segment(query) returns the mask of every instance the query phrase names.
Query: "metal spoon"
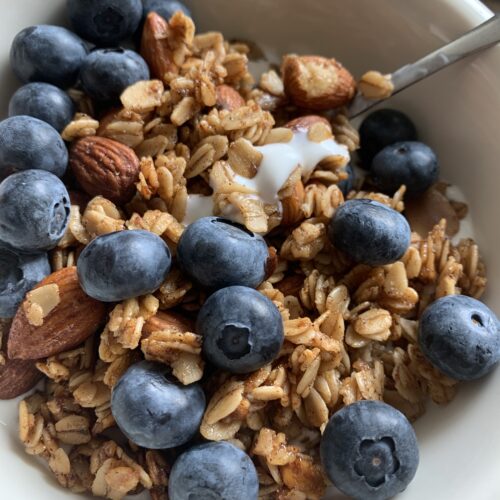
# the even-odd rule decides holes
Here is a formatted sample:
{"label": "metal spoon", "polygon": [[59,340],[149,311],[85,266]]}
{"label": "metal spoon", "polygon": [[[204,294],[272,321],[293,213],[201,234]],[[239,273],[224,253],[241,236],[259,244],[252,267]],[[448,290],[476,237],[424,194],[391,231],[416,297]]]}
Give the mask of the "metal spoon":
{"label": "metal spoon", "polygon": [[[394,72],[391,76],[394,87],[393,95],[463,58],[483,50],[500,42],[500,15],[495,15],[490,19],[446,45],[427,55],[414,63],[406,65]],[[348,114],[349,118],[353,118],[363,113],[385,99],[379,100],[367,100],[358,92],[349,107]]]}

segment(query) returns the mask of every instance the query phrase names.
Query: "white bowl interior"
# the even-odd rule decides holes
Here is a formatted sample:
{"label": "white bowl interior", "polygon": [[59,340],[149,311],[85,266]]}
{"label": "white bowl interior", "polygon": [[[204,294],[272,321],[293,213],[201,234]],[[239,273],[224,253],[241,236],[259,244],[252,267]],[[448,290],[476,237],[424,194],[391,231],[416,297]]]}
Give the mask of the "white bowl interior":
{"label": "white bowl interior", "polygon": [[[278,61],[281,54],[292,52],[335,56],[357,76],[370,68],[389,72],[441,45],[486,19],[492,13],[477,0],[368,0],[301,0],[205,1],[189,0],[199,31],[220,30],[229,38],[255,41],[271,58]],[[394,98],[390,104],[406,111],[416,122],[421,138],[435,148],[440,158],[443,178],[459,186],[469,201],[475,236],[488,266],[489,282],[486,300],[493,309],[500,313],[500,283],[493,278],[500,276],[500,259],[496,253],[500,243],[497,218],[500,205],[497,189],[499,182],[497,127],[500,114],[500,46],[451,67]],[[416,425],[421,451],[421,463],[414,482],[400,497],[409,500],[432,498],[443,500],[473,498],[484,500],[500,498],[498,475],[500,440],[500,402],[497,395],[500,384],[500,369],[483,380],[462,386],[458,396],[448,407],[430,407],[427,413]],[[68,492],[59,489],[50,476],[29,457],[25,456],[17,440],[16,405],[12,402],[0,402],[0,457],[3,498],[32,498],[58,500],[68,497]],[[17,0],[2,11],[0,38],[0,70],[2,77],[0,92],[1,113],[4,117],[9,97],[17,85],[8,67],[8,52],[12,38],[23,27],[33,24],[64,22],[64,0]]]}

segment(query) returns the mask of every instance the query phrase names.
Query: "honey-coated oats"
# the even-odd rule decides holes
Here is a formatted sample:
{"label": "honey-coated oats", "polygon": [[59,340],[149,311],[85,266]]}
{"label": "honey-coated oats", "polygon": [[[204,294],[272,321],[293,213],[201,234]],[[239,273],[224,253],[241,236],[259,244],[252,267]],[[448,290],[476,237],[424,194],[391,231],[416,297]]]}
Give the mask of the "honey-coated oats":
{"label": "honey-coated oats", "polygon": [[[327,237],[327,223],[345,199],[337,184],[347,177],[338,158],[327,158],[305,179],[297,168],[279,193],[282,208],[266,204],[248,188],[233,181],[236,174],[252,179],[257,173],[263,156],[254,146],[292,141],[293,131],[283,125],[305,113],[289,101],[290,89],[274,69],[262,74],[256,86],[247,64],[252,51],[246,43],[228,43],[218,31],[195,35],[193,21],[177,12],[169,22],[149,18],[141,48],[155,78],[132,85],[121,96],[122,107],[96,117],[91,101],[79,90],[70,90],[80,111],[62,133],[67,142],[94,135],[110,138],[134,149],[141,163],[134,199],[120,207],[99,195],[84,205],[73,202],[68,231],[51,255],[53,270],[74,265],[82,248],[97,236],[115,231],[141,228],[161,236],[174,252],[182,232],[188,194],[214,194],[216,215],[230,205],[238,211],[249,230],[266,233],[275,261],[259,291],[275,303],[283,318],[285,341],[277,360],[250,375],[205,374],[201,351],[202,339],[183,321],[147,327],[160,311],[179,314],[190,323],[207,295],[175,266],[156,293],[115,304],[101,333],[79,347],[36,362],[46,379],[44,387],[22,401],[19,408],[19,435],[27,453],[44,458],[60,484],[74,492],[118,499],[146,488],[154,500],[166,499],[171,456],[107,438],[103,432],[115,426],[110,406],[111,389],[130,365],[143,358],[167,364],[180,383],[187,384],[206,378],[207,406],[199,432],[207,440],[228,440],[250,454],[258,469],[261,499],[320,499],[327,486],[319,461],[319,441],[329,417],[341,407],[363,399],[383,400],[399,409],[413,421],[424,413],[428,398],[441,405],[453,399],[458,385],[427,363],[417,344],[418,320],[424,308],[438,297],[461,293],[479,298],[486,287],[486,272],[476,244],[470,239],[454,244],[447,235],[444,219],[427,234],[412,233],[411,246],[398,263],[376,267],[356,264],[333,247]],[[341,107],[336,113],[321,112],[324,119],[309,128],[309,140],[318,143],[332,136],[352,152],[359,148],[359,136]],[[360,91],[370,99],[384,98],[392,92],[391,79],[371,70],[359,82]],[[391,196],[357,185],[345,198],[371,198],[403,212],[405,185]],[[38,323],[57,301],[55,289],[32,301],[30,316]],[[300,99],[319,95],[323,89],[305,88],[308,79],[289,68],[288,85],[300,85]],[[291,55],[296,68],[304,67],[320,83],[321,58],[310,58],[308,65]],[[464,216],[468,207],[455,203],[456,212]],[[169,55],[168,63],[157,54]],[[331,72],[338,63],[329,62]],[[160,35],[151,39],[151,30]]]}

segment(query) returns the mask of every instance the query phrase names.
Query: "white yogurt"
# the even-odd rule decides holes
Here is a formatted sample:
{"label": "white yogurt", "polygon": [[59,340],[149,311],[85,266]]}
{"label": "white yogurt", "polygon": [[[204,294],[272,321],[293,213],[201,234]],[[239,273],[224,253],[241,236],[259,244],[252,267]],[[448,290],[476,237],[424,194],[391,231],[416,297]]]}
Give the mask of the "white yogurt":
{"label": "white yogurt", "polygon": [[[279,203],[278,193],[284,185],[291,174],[299,165],[302,169],[302,175],[308,175],[323,160],[332,156],[338,156],[342,158],[346,166],[350,158],[347,147],[338,143],[333,139],[328,139],[319,143],[314,142],[308,139],[306,131],[296,131],[290,143],[278,143],[255,147],[263,156],[257,174],[251,179],[238,175],[234,175],[234,182],[249,188],[267,204],[275,204]],[[189,224],[202,217],[212,215],[213,211],[213,204],[212,197],[197,195],[188,195],[186,216],[183,222]],[[241,223],[241,215],[237,209],[231,210],[229,206],[224,212],[224,216]]]}

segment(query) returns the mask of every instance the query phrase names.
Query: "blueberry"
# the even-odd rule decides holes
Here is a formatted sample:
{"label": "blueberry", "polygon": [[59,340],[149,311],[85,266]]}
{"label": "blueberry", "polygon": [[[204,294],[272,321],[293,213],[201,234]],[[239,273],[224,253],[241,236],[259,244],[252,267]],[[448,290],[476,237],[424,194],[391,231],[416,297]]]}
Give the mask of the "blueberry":
{"label": "blueberry", "polygon": [[150,12],[155,12],[168,21],[176,11],[180,11],[191,18],[191,14],[188,8],[182,3],[176,0],[143,0],[143,19],[145,19]]}
{"label": "blueberry", "polygon": [[153,233],[142,230],[131,230],[109,233],[98,237],[85,247],[78,260],[78,274],[82,288],[89,296],[104,302],[114,302],[128,299],[153,292],[161,285],[170,269],[171,263],[171,255],[168,247],[160,237]]}
{"label": "blueberry", "polygon": [[115,45],[124,40],[133,34],[137,28],[142,16],[142,9],[141,0],[67,0],[68,15],[74,30],[82,37],[100,46],[107,45]]}
{"label": "blueberry", "polygon": [[180,239],[177,250],[177,254],[180,265],[186,273],[203,286],[213,289],[218,289],[233,285],[240,285],[255,288],[264,280],[266,273],[266,264],[269,257],[269,253],[266,243],[262,237],[249,231],[243,226],[228,220],[216,217],[204,217],[189,225]]}
{"label": "blueberry", "polygon": [[49,124],[59,132],[63,130],[68,123],[72,120],[75,110],[74,104],[68,94],[57,87],[46,83],[29,83],[18,89],[12,97],[9,103],[9,116],[25,115],[34,117]]}
{"label": "blueberry", "polygon": [[62,88],[67,88],[74,84],[77,80],[80,68],[87,53],[87,49],[84,43],[77,35],[62,27],[46,25],[39,25],[26,28],[16,35],[11,47],[10,56],[11,67],[18,78],[24,83],[40,81],[50,83]]}
{"label": "blueberry", "polygon": [[197,321],[197,332],[203,336],[203,352],[206,358],[216,366],[233,373],[246,373],[259,369],[276,358],[284,341],[283,325],[281,315],[275,305],[268,298],[251,288],[239,286],[232,286],[220,290],[209,297],[200,310]]}
{"label": "blueberry", "polygon": [[330,222],[328,230],[329,238],[336,247],[357,262],[374,266],[385,265],[397,261],[404,255],[410,244],[411,232],[409,225],[405,218],[396,211],[378,202],[367,199],[349,200],[339,207]]}
{"label": "blueberry", "polygon": [[327,425],[322,438],[320,449],[323,466],[327,475],[337,488],[350,497],[365,500],[383,500],[391,498],[406,488],[415,475],[419,461],[419,452],[414,430],[404,415],[394,408],[382,402],[376,401],[359,401],[343,408],[334,414]]}
{"label": "blueberry", "polygon": [[438,180],[439,170],[437,158],[433,150],[423,143],[414,141],[400,142],[387,146],[374,157],[371,168],[371,177],[374,184],[380,191],[391,194],[398,190],[401,185],[405,185],[410,196],[423,193]]}
{"label": "blueberry", "polygon": [[14,116],[0,122],[0,181],[14,172],[31,169],[36,169],[48,171],[59,177],[65,173],[68,162],[68,151],[60,135],[51,125],[31,116]]}
{"label": "blueberry", "polygon": [[69,221],[70,205],[70,198],[65,186],[57,177],[50,173],[42,170],[26,170],[7,177],[0,185],[0,241],[12,248],[18,249],[23,252],[32,253],[48,250],[54,248],[65,233]]}
{"label": "blueberry", "polygon": [[419,326],[419,343],[422,351],[429,361],[441,371],[452,378],[459,380],[472,380],[482,377],[492,370],[500,358],[500,338],[498,318],[484,303],[470,297],[459,295],[454,295],[438,299],[426,308],[422,316]]}
{"label": "blueberry", "polygon": [[346,195],[354,188],[354,184],[356,180],[356,175],[354,170],[351,164],[349,164],[344,168],[348,175],[348,178],[339,182],[338,185],[339,188],[342,192],[344,196],[348,196]]}
{"label": "blueberry", "polygon": [[211,442],[193,447],[179,456],[171,470],[168,484],[169,488],[168,493],[171,500],[257,500],[259,486],[257,473],[254,464],[248,455],[235,446],[227,442]]}
{"label": "blueberry", "polygon": [[415,141],[417,138],[417,132],[414,124],[405,114],[399,111],[391,109],[381,109],[370,114],[364,119],[359,130],[360,138],[360,155],[364,168],[369,169],[374,156],[385,147],[394,143],[404,141]]}
{"label": "blueberry", "polygon": [[51,270],[47,254],[43,253],[31,255],[23,255],[9,249],[0,247],[0,318],[10,318],[14,316],[19,305],[27,292],[31,290],[35,285],[51,273]]}
{"label": "blueberry", "polygon": [[82,85],[85,92],[93,98],[100,101],[109,101],[118,98],[123,91],[129,86],[141,80],[148,80],[150,76],[148,66],[141,56],[130,50],[119,49],[102,49],[96,50],[90,53],[85,60],[82,67],[80,76]]}
{"label": "blueberry", "polygon": [[125,435],[136,444],[151,449],[164,449],[176,447],[188,442],[197,434],[205,408],[205,396],[201,386],[197,384],[183,385],[167,374],[167,367],[158,363],[143,361],[130,367],[119,380],[112,392],[111,407],[113,415],[118,426]]}

